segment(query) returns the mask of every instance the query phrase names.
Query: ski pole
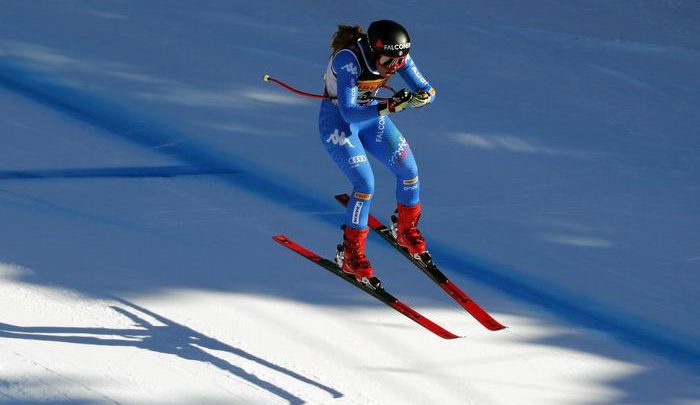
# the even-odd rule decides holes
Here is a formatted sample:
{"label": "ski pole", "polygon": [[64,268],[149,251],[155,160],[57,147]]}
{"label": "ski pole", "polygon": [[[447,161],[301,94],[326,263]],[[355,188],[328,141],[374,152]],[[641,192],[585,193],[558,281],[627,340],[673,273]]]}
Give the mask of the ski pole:
{"label": "ski pole", "polygon": [[[279,80],[274,78],[267,74],[263,74],[263,80],[267,82],[270,81],[275,83],[296,94],[307,97],[319,99],[334,99],[337,97],[332,97],[327,95],[323,95],[310,93],[299,90]],[[380,100],[386,100],[389,98],[376,97],[372,97],[373,99]],[[387,89],[394,92],[394,89],[388,86],[384,85],[382,87]]]}
{"label": "ski pole", "polygon": [[299,95],[312,98],[323,99],[327,99],[331,96],[310,93],[299,90],[279,80],[272,77],[267,74],[263,75],[263,81],[271,81]]}

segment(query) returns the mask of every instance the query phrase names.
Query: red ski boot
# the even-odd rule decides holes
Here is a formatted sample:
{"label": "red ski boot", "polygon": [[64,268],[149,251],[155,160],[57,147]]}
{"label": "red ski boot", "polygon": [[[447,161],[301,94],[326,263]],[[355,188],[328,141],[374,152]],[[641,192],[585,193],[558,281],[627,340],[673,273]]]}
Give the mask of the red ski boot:
{"label": "red ski boot", "polygon": [[345,272],[352,275],[359,280],[373,278],[373,269],[369,261],[365,255],[365,246],[366,238],[369,232],[369,228],[361,230],[352,228],[345,226],[344,231],[343,244],[338,246],[336,254],[336,262],[341,269]]}
{"label": "red ski boot", "polygon": [[391,230],[399,245],[405,247],[411,255],[415,256],[425,252],[426,248],[425,240],[417,228],[417,225],[420,218],[421,208],[421,203],[411,206],[405,206],[401,204],[397,204],[398,208],[397,210],[398,216],[393,216]]}

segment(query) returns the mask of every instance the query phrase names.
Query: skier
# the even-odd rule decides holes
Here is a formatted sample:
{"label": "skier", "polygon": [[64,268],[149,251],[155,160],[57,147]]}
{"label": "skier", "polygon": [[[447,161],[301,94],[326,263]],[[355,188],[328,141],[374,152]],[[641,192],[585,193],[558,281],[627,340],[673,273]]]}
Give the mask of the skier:
{"label": "skier", "polygon": [[[392,222],[392,232],[400,245],[404,247],[414,256],[426,251],[425,241],[417,227],[421,211],[419,199],[419,180],[416,162],[407,141],[388,116],[409,107],[418,108],[433,102],[436,92],[419,71],[409,53],[411,44],[408,32],[398,23],[388,20],[371,22],[365,34],[360,26],[339,25],[331,44],[333,50],[324,78],[326,99],[321,103],[319,125],[321,139],[330,155],[351,182],[353,187],[343,228],[343,243],[337,247],[336,260],[343,271],[363,281],[373,278],[373,269],[365,254],[365,242],[369,229],[367,224],[370,207],[374,192],[374,176],[366,154],[366,150],[388,167],[396,177],[397,221]],[[386,100],[378,101],[373,98],[394,73],[398,73],[412,91],[402,89]]]}

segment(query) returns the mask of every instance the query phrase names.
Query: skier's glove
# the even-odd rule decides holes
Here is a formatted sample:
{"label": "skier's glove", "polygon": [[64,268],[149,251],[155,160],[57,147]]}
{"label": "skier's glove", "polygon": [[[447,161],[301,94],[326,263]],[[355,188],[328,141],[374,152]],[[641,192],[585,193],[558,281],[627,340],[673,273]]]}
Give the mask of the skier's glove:
{"label": "skier's glove", "polygon": [[401,111],[406,108],[409,104],[413,96],[413,94],[404,89],[402,89],[394,94],[390,99],[381,102],[377,105],[379,113],[379,115],[387,115],[387,114]]}
{"label": "skier's glove", "polygon": [[[410,105],[415,108],[423,107],[423,106],[427,105],[430,101],[431,94],[423,90],[419,90],[414,93],[410,101]],[[434,91],[431,87],[431,91],[434,92]]]}

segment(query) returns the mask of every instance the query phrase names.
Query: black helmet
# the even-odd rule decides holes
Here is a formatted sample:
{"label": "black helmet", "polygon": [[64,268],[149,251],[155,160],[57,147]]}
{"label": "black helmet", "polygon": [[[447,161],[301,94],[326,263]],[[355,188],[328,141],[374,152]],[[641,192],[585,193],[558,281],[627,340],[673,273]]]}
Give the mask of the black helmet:
{"label": "black helmet", "polygon": [[411,44],[408,33],[402,25],[390,20],[379,20],[371,23],[368,28],[367,33],[370,50],[374,53],[392,57],[400,57],[409,54]]}

